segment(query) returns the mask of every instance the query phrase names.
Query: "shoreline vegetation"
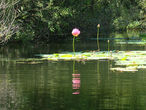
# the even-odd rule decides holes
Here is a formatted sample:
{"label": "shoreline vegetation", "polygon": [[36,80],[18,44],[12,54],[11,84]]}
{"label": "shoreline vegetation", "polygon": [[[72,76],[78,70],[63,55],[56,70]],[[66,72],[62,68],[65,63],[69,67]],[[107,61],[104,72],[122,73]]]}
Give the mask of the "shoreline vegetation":
{"label": "shoreline vegetation", "polygon": [[44,42],[64,40],[71,36],[71,30],[75,27],[80,29],[83,35],[96,35],[97,24],[101,24],[100,32],[104,34],[100,34],[103,38],[106,37],[101,35],[105,34],[105,36],[109,32],[118,31],[116,32],[123,31],[133,30],[135,31],[139,30],[140,31],[144,31],[146,27],[145,4],[144,0],[136,0],[132,1],[126,0],[122,0],[117,1],[113,0],[98,0],[100,1],[92,0],[87,0],[83,2],[78,1],[74,0],[60,0],[62,1],[54,0],[49,1],[43,0],[34,1],[30,0],[15,0],[11,1],[1,0],[0,3],[0,44],[4,44],[8,42],[36,42]]}

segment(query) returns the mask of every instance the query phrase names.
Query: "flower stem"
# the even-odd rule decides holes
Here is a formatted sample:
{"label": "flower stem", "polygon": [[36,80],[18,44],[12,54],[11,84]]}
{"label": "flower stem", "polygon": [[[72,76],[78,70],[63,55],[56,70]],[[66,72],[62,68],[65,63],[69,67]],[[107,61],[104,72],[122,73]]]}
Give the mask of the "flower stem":
{"label": "flower stem", "polygon": [[73,60],[73,74],[75,74],[75,60]]}
{"label": "flower stem", "polygon": [[74,41],[75,43],[75,37],[73,35],[73,52],[75,57],[75,46]]}
{"label": "flower stem", "polygon": [[99,27],[97,27],[97,47],[98,51],[100,51],[99,42]]}
{"label": "flower stem", "polygon": [[110,43],[109,45],[110,41],[108,39],[108,53],[110,49]]}

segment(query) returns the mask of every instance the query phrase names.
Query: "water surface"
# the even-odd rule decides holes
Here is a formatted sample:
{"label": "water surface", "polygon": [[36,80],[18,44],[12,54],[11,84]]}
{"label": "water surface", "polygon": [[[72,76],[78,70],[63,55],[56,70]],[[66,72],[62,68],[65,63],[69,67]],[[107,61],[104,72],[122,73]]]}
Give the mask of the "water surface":
{"label": "water surface", "polygon": [[[72,51],[72,47],[71,42],[66,43],[58,44],[50,44],[41,46],[35,45],[25,45],[20,46],[15,45],[5,46],[0,48],[0,110],[146,110],[146,69],[142,69],[136,72],[112,72],[109,68],[114,65],[114,62],[106,60],[89,61],[83,62],[64,61],[54,62],[46,61],[38,63],[20,63],[15,61],[21,59],[34,58],[35,54],[39,54],[41,53],[45,54],[50,53],[65,52]],[[88,51],[96,49],[96,41],[80,41],[76,42],[76,51]],[[145,50],[146,46],[132,45],[117,45],[112,42],[111,41],[110,50]],[[107,41],[101,41],[101,50],[107,50]]]}

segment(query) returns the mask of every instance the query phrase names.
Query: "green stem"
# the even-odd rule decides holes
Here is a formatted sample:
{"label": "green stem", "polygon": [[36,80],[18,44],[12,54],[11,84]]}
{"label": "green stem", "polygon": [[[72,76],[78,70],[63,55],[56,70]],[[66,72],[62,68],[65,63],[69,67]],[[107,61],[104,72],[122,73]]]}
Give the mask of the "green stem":
{"label": "green stem", "polygon": [[74,41],[75,43],[75,37],[73,35],[73,52],[75,57],[75,46]]}
{"label": "green stem", "polygon": [[98,51],[100,51],[99,42],[99,27],[96,28],[98,28],[97,33],[97,47]]}
{"label": "green stem", "polygon": [[110,44],[109,46],[110,41],[108,39],[108,53],[110,49]]}
{"label": "green stem", "polygon": [[75,59],[73,62],[73,74],[75,74]]}

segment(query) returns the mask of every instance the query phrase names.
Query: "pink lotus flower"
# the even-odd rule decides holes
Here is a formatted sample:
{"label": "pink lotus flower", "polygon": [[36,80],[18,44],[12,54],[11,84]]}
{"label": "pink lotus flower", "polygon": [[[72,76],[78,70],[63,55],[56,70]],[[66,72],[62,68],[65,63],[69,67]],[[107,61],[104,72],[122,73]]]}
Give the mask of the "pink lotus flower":
{"label": "pink lotus flower", "polygon": [[80,34],[80,30],[76,28],[75,27],[72,31],[72,35],[76,37]]}

